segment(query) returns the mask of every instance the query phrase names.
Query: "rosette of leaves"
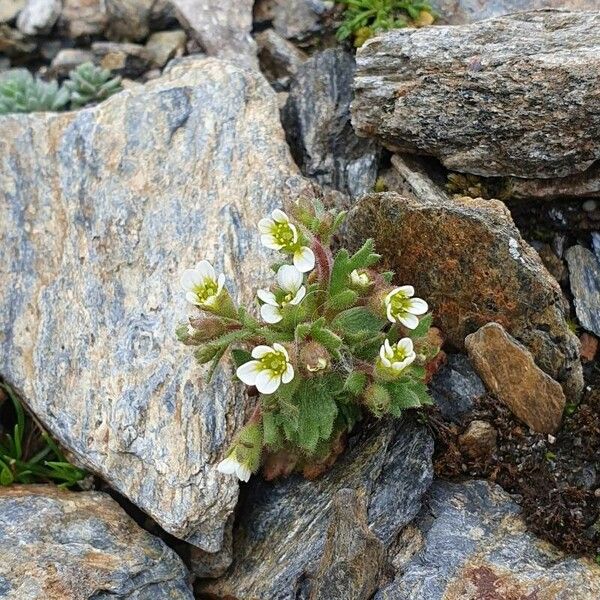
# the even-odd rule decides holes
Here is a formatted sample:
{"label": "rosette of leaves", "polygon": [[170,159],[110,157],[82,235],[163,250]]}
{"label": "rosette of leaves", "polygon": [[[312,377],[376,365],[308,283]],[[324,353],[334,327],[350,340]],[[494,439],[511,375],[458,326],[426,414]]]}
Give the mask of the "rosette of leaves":
{"label": "rosette of leaves", "polygon": [[360,47],[365,41],[379,32],[410,26],[422,26],[431,24],[435,19],[431,6],[428,2],[417,0],[339,0],[346,8],[343,14],[343,21],[337,31],[337,38],[341,41],[352,37],[356,47]]}
{"label": "rosette of leaves", "polygon": [[72,108],[79,108],[91,104],[100,102],[121,90],[121,77],[117,76],[113,77],[110,71],[97,66],[89,62],[85,62],[69,73],[69,78],[64,84],[70,94],[71,104]]}
{"label": "rosette of leaves", "polygon": [[[71,487],[77,484],[87,476],[86,472],[69,463],[57,445],[48,434],[31,419],[26,414],[19,400],[11,388],[4,384],[0,384],[0,394],[5,393],[11,400],[12,410],[10,415],[4,415],[3,422],[12,421],[13,425],[0,436],[0,485],[7,486],[16,483],[28,484],[53,482],[62,487]],[[7,413],[11,406],[6,403],[2,406],[3,413]]]}
{"label": "rosette of leaves", "polygon": [[70,93],[64,86],[60,86],[56,81],[45,82],[38,78],[34,78],[30,72],[25,69],[19,69],[8,72],[0,78],[0,114],[19,113],[26,113],[40,111],[61,111],[69,101]]}
{"label": "rosette of leaves", "polygon": [[269,477],[297,469],[318,474],[320,466],[330,465],[343,447],[344,438],[365,414],[399,416],[405,411],[432,403],[425,383],[426,365],[440,350],[429,339],[428,332],[432,320],[426,302],[413,296],[412,286],[391,286],[392,272],[381,272],[375,267],[380,259],[370,239],[353,255],[343,248],[334,253],[331,246],[332,237],[346,215],[324,210],[321,204],[303,201],[294,206],[291,218],[279,210],[259,223],[262,243],[291,257],[304,271],[280,262],[272,266],[276,276],[272,287],[258,291],[261,320],[244,307],[237,307],[224,284],[224,275],[218,276],[207,260],[184,272],[182,282],[188,301],[198,306],[200,314],[178,328],[177,337],[185,344],[196,347],[195,356],[199,364],[210,364],[209,379],[222,358],[230,351],[240,379],[250,387],[250,398],[256,398],[256,409],[227,452],[218,469],[246,480],[266,462]]}

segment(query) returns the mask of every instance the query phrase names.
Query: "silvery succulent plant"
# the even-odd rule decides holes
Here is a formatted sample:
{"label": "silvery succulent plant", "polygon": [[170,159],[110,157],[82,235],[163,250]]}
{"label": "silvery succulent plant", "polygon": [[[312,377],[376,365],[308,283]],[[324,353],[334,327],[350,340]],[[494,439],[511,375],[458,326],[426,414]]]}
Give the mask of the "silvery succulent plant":
{"label": "silvery succulent plant", "polygon": [[63,109],[69,101],[69,91],[55,81],[46,82],[34,76],[25,69],[16,69],[8,72],[0,78],[0,114],[17,113],[26,113],[40,111],[57,111]]}

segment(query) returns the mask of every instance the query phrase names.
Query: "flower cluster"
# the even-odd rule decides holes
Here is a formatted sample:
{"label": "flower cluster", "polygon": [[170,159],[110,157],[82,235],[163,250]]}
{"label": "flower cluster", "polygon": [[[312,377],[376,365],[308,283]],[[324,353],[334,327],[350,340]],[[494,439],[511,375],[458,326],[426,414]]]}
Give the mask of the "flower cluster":
{"label": "flower cluster", "polygon": [[430,403],[425,384],[425,365],[439,350],[426,338],[431,321],[427,303],[416,296],[412,285],[391,286],[392,273],[379,273],[374,267],[379,258],[370,239],[353,255],[343,248],[334,255],[330,247],[332,235],[345,217],[304,201],[293,206],[292,218],[279,209],[257,223],[263,245],[290,258],[293,264],[276,264],[273,285],[257,291],[260,319],[234,303],[223,278],[206,259],[182,273],[181,284],[187,300],[204,313],[178,329],[178,337],[188,345],[198,346],[195,355],[200,364],[211,363],[210,376],[228,349],[237,365],[236,376],[259,396],[252,417],[238,433],[217,470],[245,481],[263,464],[277,464],[268,475],[273,476],[296,469],[305,470],[319,464],[329,464],[348,433],[365,414],[398,416],[406,409]]}

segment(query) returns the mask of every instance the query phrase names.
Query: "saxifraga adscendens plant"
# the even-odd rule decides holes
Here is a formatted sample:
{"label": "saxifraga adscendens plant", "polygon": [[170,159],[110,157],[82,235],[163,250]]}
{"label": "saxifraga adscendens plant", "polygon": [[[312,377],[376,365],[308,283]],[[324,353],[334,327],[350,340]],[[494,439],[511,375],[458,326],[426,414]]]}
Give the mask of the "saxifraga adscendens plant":
{"label": "saxifraga adscendens plant", "polygon": [[225,286],[225,275],[217,276],[211,264],[204,260],[182,274],[181,284],[188,301],[198,307],[202,313],[177,329],[178,339],[197,348],[194,355],[200,364],[211,363],[208,378],[230,348],[239,379],[256,390],[258,398],[254,412],[244,427],[239,431],[218,468],[222,473],[231,474],[245,481],[258,470],[265,457],[283,457],[275,470],[282,474],[312,464],[323,464],[340,452],[341,441],[366,411],[378,417],[388,414],[399,417],[403,410],[431,404],[425,382],[425,366],[440,350],[427,340],[431,319],[426,301],[415,297],[412,285],[391,286],[392,273],[375,269],[380,256],[374,253],[373,241],[369,240],[353,255],[343,248],[333,255],[330,240],[346,215],[324,210],[320,204],[301,200],[288,215],[278,209],[258,223],[262,244],[291,258],[292,264],[279,263],[273,267],[276,279],[270,288],[256,291],[260,307],[260,321],[243,307],[237,307]]}

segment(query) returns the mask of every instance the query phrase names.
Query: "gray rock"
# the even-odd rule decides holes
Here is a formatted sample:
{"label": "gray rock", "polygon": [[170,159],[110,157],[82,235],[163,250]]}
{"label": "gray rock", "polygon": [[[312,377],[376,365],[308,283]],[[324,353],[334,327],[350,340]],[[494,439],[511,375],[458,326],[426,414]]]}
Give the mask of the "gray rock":
{"label": "gray rock", "polygon": [[151,13],[156,0],[105,0],[105,4],[108,21],[105,34],[108,39],[114,41],[130,41],[139,42],[143,40],[149,35],[150,28]]}
{"label": "gray rock", "polygon": [[567,249],[566,258],[568,264],[570,287],[574,297],[574,303],[577,317],[582,326],[596,335],[600,337],[600,262],[592,252],[581,246],[577,245]]}
{"label": "gray rock", "polygon": [[589,560],[570,557],[528,532],[519,508],[500,487],[483,481],[472,481],[460,483],[437,481],[431,488],[424,508],[418,518],[402,532],[399,542],[400,553],[395,557],[396,579],[375,595],[374,600],[504,600],[510,599],[545,600],[596,600],[600,595],[600,567]]}
{"label": "gray rock", "polygon": [[59,17],[61,10],[61,5],[60,0],[27,0],[27,3],[18,15],[17,22],[17,28],[23,33],[27,35],[39,35],[48,34],[51,30]]}
{"label": "gray rock", "polygon": [[[433,441],[426,428],[411,417],[405,417],[402,422],[377,422],[371,431],[361,433],[331,471],[315,481],[304,480],[296,476],[272,484],[257,480],[251,483],[249,492],[239,510],[238,521],[234,530],[234,561],[229,571],[220,579],[206,583],[200,588],[202,592],[220,597],[231,597],[258,600],[288,600],[305,599],[318,592],[317,587],[328,575],[339,584],[339,577],[333,576],[335,559],[327,551],[335,532],[326,533],[330,525],[339,521],[339,510],[332,509],[332,500],[341,489],[350,488],[363,497],[367,510],[368,527],[385,549],[390,548],[401,530],[418,512],[423,494],[431,484]],[[365,588],[361,584],[373,580],[379,567],[377,544],[365,530],[362,517],[356,525],[358,538],[345,537],[350,545],[336,548],[339,558],[352,555],[358,543],[370,548],[365,563],[370,565],[368,572],[349,568],[344,595],[330,597],[351,598],[363,596],[348,595]]]}
{"label": "gray rock", "polygon": [[30,53],[36,49],[36,44],[33,40],[29,39],[22,33],[20,31],[5,24],[0,23],[0,53],[8,57],[18,57]]}
{"label": "gray rock", "polygon": [[352,81],[355,65],[352,55],[339,48],[317,53],[300,67],[290,89],[290,93],[282,113],[282,119],[292,153],[304,174],[317,180],[320,184],[349,194],[356,197],[372,190],[376,179],[380,152],[376,143],[358,138],[353,131],[350,119],[350,104],[352,96]]}
{"label": "gray rock", "polygon": [[600,12],[533,11],[495,18],[470,25],[394,30],[369,41],[358,50],[352,120],[358,135],[377,138],[392,150],[436,156],[449,169],[487,176],[512,176],[534,178],[562,177],[582,172],[600,158],[600,115],[594,94],[600,83]]}
{"label": "gray rock", "polygon": [[129,77],[134,78],[138,77],[150,69],[154,64],[154,53],[150,50],[141,45],[129,43],[107,42],[94,42],[91,47],[94,58],[94,62],[100,66],[124,77]]}
{"label": "gray rock", "polygon": [[217,472],[215,467],[244,418],[245,395],[230,380],[230,366],[220,368],[210,386],[202,380],[206,370],[196,365],[189,348],[178,343],[173,333],[177,324],[185,319],[187,305],[178,285],[181,271],[205,256],[227,275],[229,289],[241,302],[252,303],[257,282],[269,279],[273,253],[261,248],[255,225],[260,216],[302,193],[303,182],[289,153],[279,122],[275,94],[261,75],[215,59],[187,61],[162,78],[114,96],[98,106],[74,112],[3,116],[0,122],[0,272],[0,374],[20,391],[30,408],[79,463],[92,470],[154,518],[166,531],[214,553],[221,548],[223,529],[237,501],[238,482]]}
{"label": "gray rock", "polygon": [[377,251],[383,255],[383,267],[395,271],[397,284],[413,284],[418,295],[428,301],[433,311],[435,323],[454,347],[463,348],[465,336],[489,322],[498,322],[531,351],[539,367],[562,384],[566,395],[576,399],[582,391],[583,381],[577,337],[569,330],[565,316],[566,306],[559,286],[543,265],[538,255],[522,238],[505,206],[500,201],[466,198],[456,198],[450,201],[436,194],[402,197],[392,193],[366,195],[348,215],[346,240],[349,246],[358,247],[366,238],[373,237]]}
{"label": "gray rock", "polygon": [[466,24],[516,12],[543,9],[593,10],[598,8],[597,0],[431,0],[430,4],[440,17],[437,22],[455,25]]}
{"label": "gray rock", "polygon": [[252,27],[252,16],[253,0],[238,0],[227,2],[220,0],[172,0],[181,23],[200,44],[209,56],[214,56],[231,60],[237,64],[257,69],[256,45],[250,34]]}
{"label": "gray rock", "polygon": [[258,49],[258,57],[261,70],[277,91],[288,89],[291,78],[296,74],[301,64],[308,59],[307,55],[290,42],[282,37],[274,29],[268,29],[254,36]]}
{"label": "gray rock", "polygon": [[475,371],[468,357],[462,354],[452,354],[448,356],[447,361],[433,378],[429,386],[433,398],[443,417],[456,423],[460,423],[463,417],[473,410],[475,400],[483,397],[486,393],[485,386]]}
{"label": "gray rock", "polygon": [[26,3],[26,0],[0,0],[0,23],[7,23],[13,21],[24,7]]}
{"label": "gray rock", "polygon": [[600,232],[593,232],[591,233],[592,241],[592,247],[596,256],[597,259],[600,263]]}
{"label": "gray rock", "polygon": [[153,63],[158,67],[162,67],[171,59],[176,56],[181,56],[185,49],[185,44],[187,40],[187,36],[183,30],[158,31],[151,35],[146,43],[146,47],[153,55]]}
{"label": "gray rock", "polygon": [[7,600],[97,600],[108,598],[119,600],[193,600],[193,594],[188,581],[189,576],[181,560],[165,543],[140,528],[109,495],[98,492],[73,492],[63,491],[54,486],[30,485],[19,485],[0,489],[0,596]]}
{"label": "gray rock", "polygon": [[381,571],[384,561],[384,545],[368,527],[366,506],[356,490],[342,489],[334,494],[329,525],[323,554],[311,587],[310,600],[330,600],[334,598],[343,598],[347,600],[369,600],[377,589]]}
{"label": "gray rock", "polygon": [[74,48],[64,48],[59,51],[53,59],[49,71],[53,77],[66,77],[70,71],[87,62],[93,62],[94,58],[94,54],[90,51]]}
{"label": "gray rock", "polygon": [[324,28],[322,19],[333,7],[334,1],[312,0],[296,0],[292,2],[288,0],[258,0],[255,9],[256,18],[260,22],[269,22],[280,35],[296,42],[307,42],[311,37],[322,33]]}

